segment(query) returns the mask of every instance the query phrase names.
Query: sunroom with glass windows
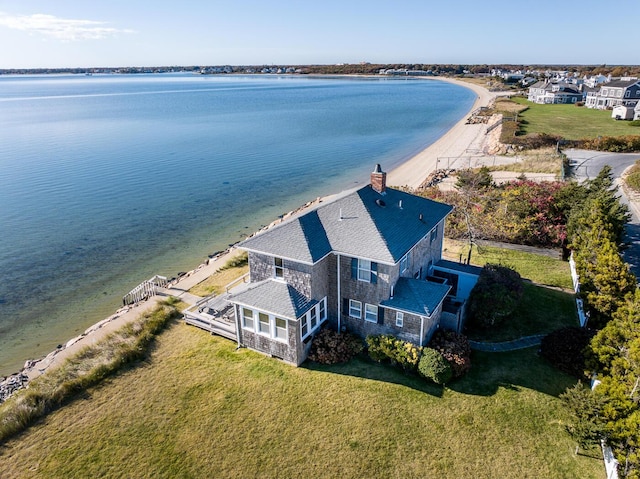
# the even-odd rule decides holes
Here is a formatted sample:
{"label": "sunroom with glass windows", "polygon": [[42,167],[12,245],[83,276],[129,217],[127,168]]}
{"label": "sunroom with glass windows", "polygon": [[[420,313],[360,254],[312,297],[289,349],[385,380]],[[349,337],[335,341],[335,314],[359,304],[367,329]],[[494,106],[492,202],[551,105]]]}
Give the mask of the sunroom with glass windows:
{"label": "sunroom with glass windows", "polygon": [[236,313],[239,345],[247,347],[298,365],[305,360],[313,335],[327,319],[327,298],[309,299],[291,285],[277,280],[270,279],[258,283],[244,291],[230,297],[231,301],[236,309]]}

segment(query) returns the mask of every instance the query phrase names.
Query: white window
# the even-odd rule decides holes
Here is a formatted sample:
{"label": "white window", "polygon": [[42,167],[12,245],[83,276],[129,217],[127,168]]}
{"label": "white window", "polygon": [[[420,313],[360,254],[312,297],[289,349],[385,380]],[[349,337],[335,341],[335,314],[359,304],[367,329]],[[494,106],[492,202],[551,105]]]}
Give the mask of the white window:
{"label": "white window", "polygon": [[369,304],[365,304],[365,320],[371,322],[377,322],[378,318],[378,307],[374,305]]}
{"label": "white window", "polygon": [[403,327],[403,312],[396,312],[396,326],[399,327]]}
{"label": "white window", "polygon": [[270,326],[269,315],[268,315],[264,313],[260,312],[258,316],[259,316],[259,322],[258,327],[259,333],[270,335]]}
{"label": "white window", "polygon": [[360,259],[356,258],[352,258],[351,263],[351,277],[360,281],[368,282],[373,283],[377,283],[377,271],[378,267],[377,263],[369,260]]}
{"label": "white window", "polygon": [[430,242],[433,242],[437,237],[437,227],[431,231],[430,240]]}
{"label": "white window", "polygon": [[400,263],[400,272],[403,273],[409,268],[409,254],[411,253],[407,253],[401,258]]}
{"label": "white window", "polygon": [[274,331],[276,339],[287,340],[287,321],[284,319],[275,317],[275,322],[275,331]]}
{"label": "white window", "polygon": [[359,259],[358,262],[358,271],[357,276],[358,280],[369,282],[371,281],[371,261],[367,260]]}
{"label": "white window", "polygon": [[274,276],[277,278],[283,278],[284,274],[283,259],[278,257],[274,257]]}
{"label": "white window", "polygon": [[246,308],[242,308],[242,312],[243,326],[244,329],[254,330],[254,322],[253,311],[250,309]]}
{"label": "white window", "polygon": [[360,319],[362,315],[362,303],[358,301],[352,300],[350,298],[349,303],[349,316],[355,318]]}
{"label": "white window", "polygon": [[248,308],[243,307],[241,310],[243,328],[280,341],[287,341],[287,320],[275,317],[266,313],[258,312]]}
{"label": "white window", "polygon": [[326,296],[304,315],[300,319],[300,323],[301,339],[304,339],[318,329],[322,323],[327,319],[326,314],[327,309],[326,306]]}

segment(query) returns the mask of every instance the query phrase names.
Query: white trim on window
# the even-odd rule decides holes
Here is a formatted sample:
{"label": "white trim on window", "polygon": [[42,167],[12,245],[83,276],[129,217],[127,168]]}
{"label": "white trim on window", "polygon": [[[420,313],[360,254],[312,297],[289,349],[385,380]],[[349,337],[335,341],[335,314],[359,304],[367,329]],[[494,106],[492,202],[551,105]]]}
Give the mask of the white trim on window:
{"label": "white trim on window", "polygon": [[363,259],[358,259],[357,274],[357,279],[361,281],[371,282],[372,271],[371,266],[371,261]]}
{"label": "white trim on window", "polygon": [[287,331],[287,320],[282,318],[276,317],[274,319],[274,335],[275,339],[281,340],[286,342],[288,338]]}
{"label": "white trim on window", "polygon": [[431,231],[430,236],[430,243],[432,243],[437,238],[438,234],[438,228],[437,226]]}
{"label": "white trim on window", "polygon": [[277,278],[283,279],[284,277],[284,261],[282,258],[278,257],[274,257],[274,277]]}
{"label": "white trim on window", "polygon": [[270,318],[268,314],[262,312],[258,312],[258,333],[265,335],[270,336]]}
{"label": "white trim on window", "polygon": [[361,319],[362,315],[362,302],[350,299],[349,300],[349,316],[353,318],[360,319]]}
{"label": "white trim on window", "polygon": [[403,273],[408,270],[410,261],[410,252],[408,252],[401,258],[400,263],[400,273]]}
{"label": "white trim on window", "polygon": [[243,329],[254,331],[255,330],[254,323],[255,325],[254,316],[254,311],[248,308],[242,307],[242,323]]}
{"label": "white trim on window", "polygon": [[403,327],[403,321],[404,313],[399,311],[397,311],[396,314],[396,326],[399,327]]}
{"label": "white trim on window", "polygon": [[258,311],[245,307],[241,307],[242,325],[242,329],[283,342],[288,342],[288,320],[264,312]]}
{"label": "white trim on window", "polygon": [[378,318],[378,306],[365,303],[365,315],[364,319],[369,322],[376,322],[377,324]]}
{"label": "white trim on window", "polygon": [[327,312],[326,301],[326,297],[325,297],[315,305],[304,315],[299,318],[300,322],[300,327],[301,339],[303,340],[320,328],[321,324],[327,319],[326,310]]}

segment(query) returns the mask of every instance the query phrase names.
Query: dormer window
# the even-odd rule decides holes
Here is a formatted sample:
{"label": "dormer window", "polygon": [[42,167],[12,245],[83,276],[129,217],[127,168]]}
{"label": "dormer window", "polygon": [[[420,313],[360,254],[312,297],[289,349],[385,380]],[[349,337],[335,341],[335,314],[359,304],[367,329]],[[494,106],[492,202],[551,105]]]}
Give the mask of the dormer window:
{"label": "dormer window", "polygon": [[283,279],[284,277],[284,272],[283,259],[278,257],[274,257],[274,277]]}

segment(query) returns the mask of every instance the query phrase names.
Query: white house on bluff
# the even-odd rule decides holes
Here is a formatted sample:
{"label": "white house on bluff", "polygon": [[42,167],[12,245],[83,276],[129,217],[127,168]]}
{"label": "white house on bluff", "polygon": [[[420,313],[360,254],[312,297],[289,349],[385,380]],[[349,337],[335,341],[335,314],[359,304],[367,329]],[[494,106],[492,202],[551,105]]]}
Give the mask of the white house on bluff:
{"label": "white house on bluff", "polygon": [[[237,292],[232,291],[224,299],[233,309],[227,308],[229,320],[233,317],[238,345],[250,348],[298,365],[306,359],[314,333],[324,324],[339,330],[347,330],[363,337],[370,334],[391,334],[420,346],[425,345],[438,327],[461,330],[465,299],[477,280],[480,269],[442,260],[442,250],[445,218],[452,210],[452,206],[386,187],[386,175],[377,164],[369,185],[347,194],[245,240],[238,246],[249,253],[249,284]],[[193,324],[215,321],[216,312],[225,308],[201,306],[197,312],[185,313],[185,319]],[[218,297],[210,301],[210,305],[221,303]]]}

